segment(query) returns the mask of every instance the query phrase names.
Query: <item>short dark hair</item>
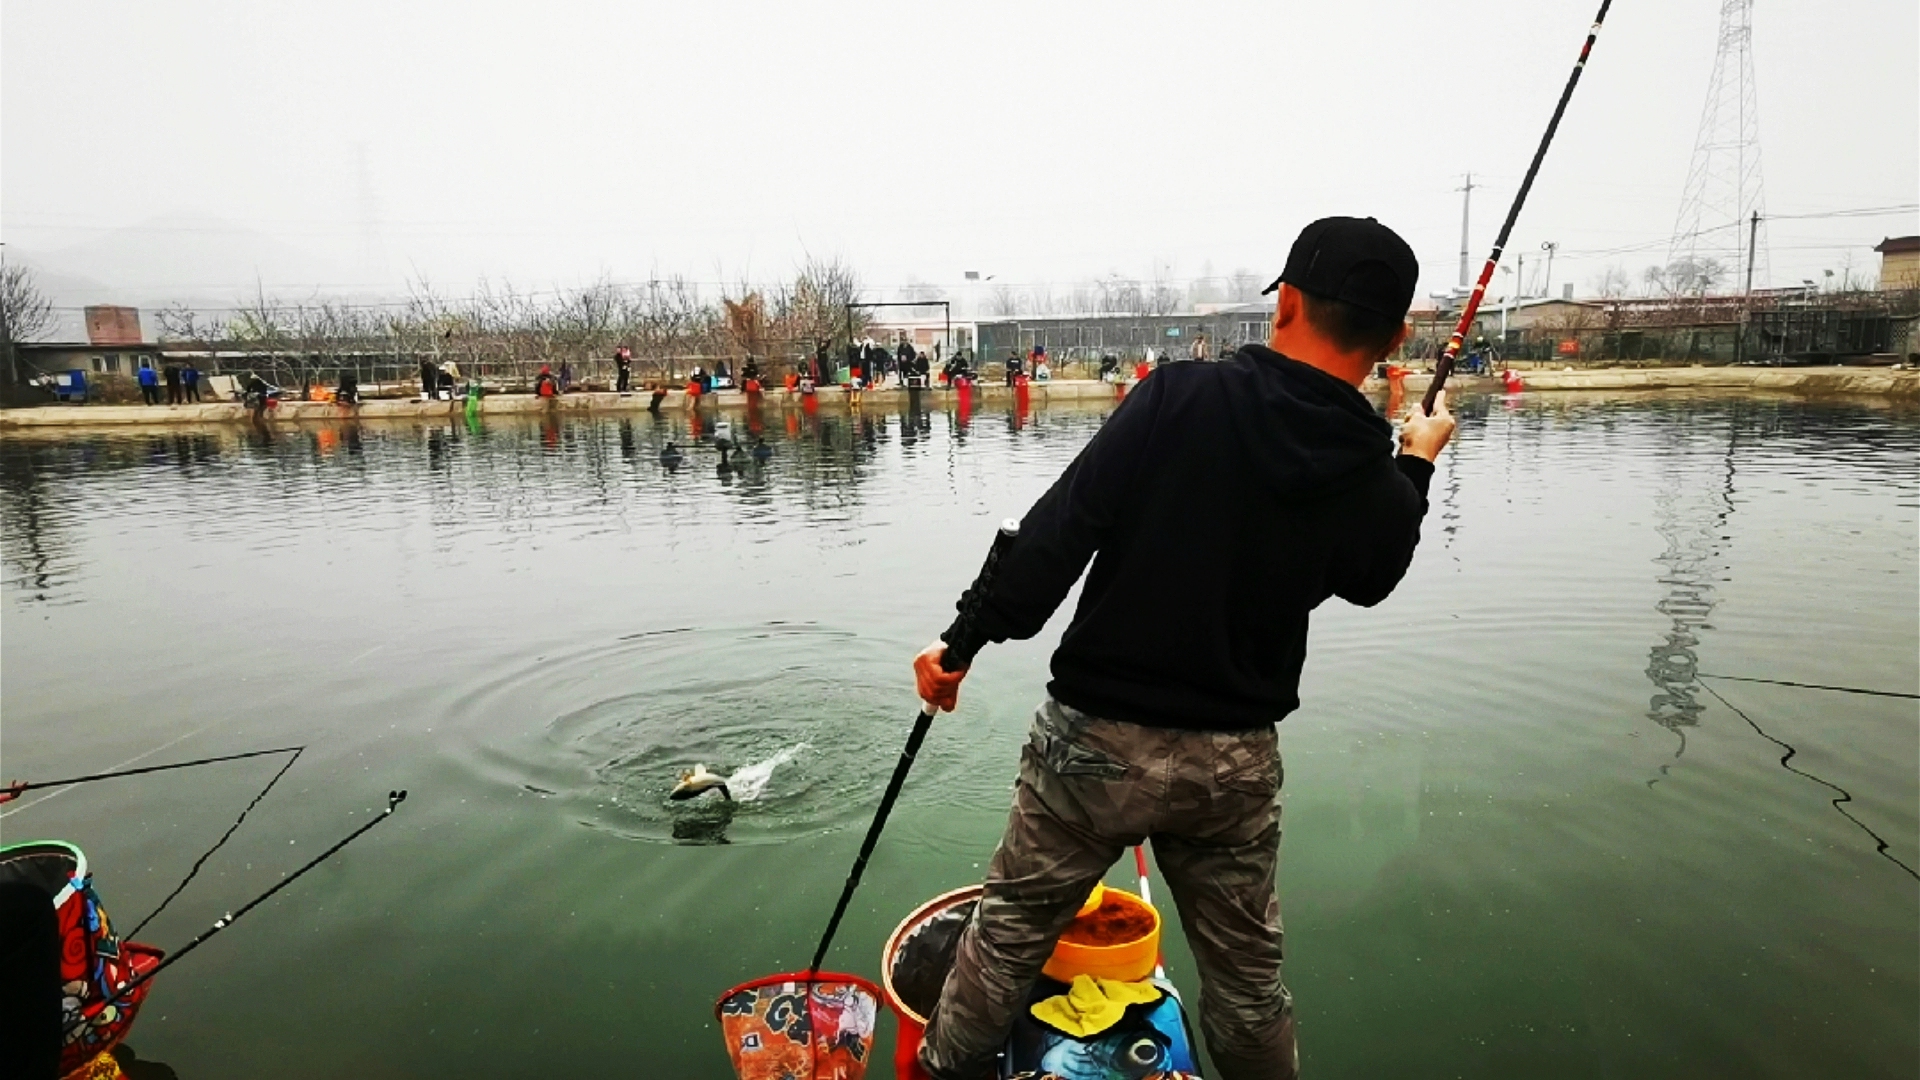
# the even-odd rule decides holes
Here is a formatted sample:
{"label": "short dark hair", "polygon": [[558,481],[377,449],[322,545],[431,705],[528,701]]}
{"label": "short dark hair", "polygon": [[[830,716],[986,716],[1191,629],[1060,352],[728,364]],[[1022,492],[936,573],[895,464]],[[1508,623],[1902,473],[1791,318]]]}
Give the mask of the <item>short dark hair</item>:
{"label": "short dark hair", "polygon": [[1386,356],[1404,323],[1404,318],[1396,318],[1365,309],[1350,303],[1300,290],[1305,315],[1309,325],[1344,352],[1351,353],[1359,352],[1375,359]]}

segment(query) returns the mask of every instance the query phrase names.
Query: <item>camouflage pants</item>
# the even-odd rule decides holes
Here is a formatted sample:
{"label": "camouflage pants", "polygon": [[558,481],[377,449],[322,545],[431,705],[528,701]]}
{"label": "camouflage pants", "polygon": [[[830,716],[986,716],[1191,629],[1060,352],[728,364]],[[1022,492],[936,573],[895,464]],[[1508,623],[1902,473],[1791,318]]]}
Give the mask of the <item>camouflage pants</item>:
{"label": "camouflage pants", "polygon": [[1038,710],[1021,764],[1009,823],[990,865],[982,899],[963,936],[921,1049],[920,1063],[935,1080],[978,1080],[991,1074],[993,1060],[1057,939],[1089,892],[1129,846],[1150,839],[1199,969],[1202,1030],[1220,1080],[1282,1080],[1298,1074],[1291,999],[1281,979],[1282,933],[1274,884],[1280,833],[1278,795],[1282,774],[1275,731],[1199,732],[1162,729],[1104,720],[1047,700]]}

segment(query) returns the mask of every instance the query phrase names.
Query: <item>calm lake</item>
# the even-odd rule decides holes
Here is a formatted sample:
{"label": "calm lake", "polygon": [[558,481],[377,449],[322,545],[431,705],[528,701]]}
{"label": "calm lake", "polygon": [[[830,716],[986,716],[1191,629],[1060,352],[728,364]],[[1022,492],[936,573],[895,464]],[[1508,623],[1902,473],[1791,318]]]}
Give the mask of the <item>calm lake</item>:
{"label": "calm lake", "polygon": [[[308,749],[142,940],[174,949],[365,821],[392,787],[412,792],[393,817],[171,969],[158,982],[129,1042],[185,1080],[272,1077],[728,1076],[711,1003],[736,981],[806,965],[915,711],[909,658],[947,624],[1001,517],[1020,515],[1099,426],[1104,408],[956,416],[930,395],[930,411],[767,415],[765,461],[736,455],[731,470],[686,415],[284,429],[267,440],[240,427],[0,440],[3,776],[40,779],[290,744]],[[1871,401],[1572,395],[1466,399],[1410,576],[1377,610],[1330,604],[1316,614],[1301,709],[1280,727],[1287,768],[1280,886],[1304,1064],[1313,1077],[1915,1077],[1920,1066],[1920,711],[1914,700],[1709,678],[1731,676],[1914,693],[1920,684],[1920,408]],[[883,936],[922,899],[977,880],[1001,828],[1017,757],[1065,612],[1036,641],[989,648],[913,773],[829,964],[877,979]],[[153,909],[282,764],[260,758],[25,796],[0,818],[4,840],[67,838],[89,854],[101,896],[124,929]],[[732,813],[664,800],[678,771],[700,761],[722,773],[777,759],[763,793]],[[1169,974],[1197,999],[1190,956],[1170,932]],[[1170,574],[1234,574],[1202,550]]]}

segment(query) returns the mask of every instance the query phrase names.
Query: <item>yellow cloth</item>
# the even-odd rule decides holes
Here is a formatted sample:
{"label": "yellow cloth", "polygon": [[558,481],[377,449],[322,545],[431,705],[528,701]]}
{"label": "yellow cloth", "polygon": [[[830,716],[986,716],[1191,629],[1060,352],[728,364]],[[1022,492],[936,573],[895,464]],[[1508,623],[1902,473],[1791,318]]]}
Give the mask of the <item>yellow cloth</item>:
{"label": "yellow cloth", "polygon": [[1099,1033],[1119,1022],[1128,1006],[1156,1001],[1163,995],[1159,988],[1146,981],[1127,983],[1082,974],[1074,978],[1067,993],[1045,999],[1033,1005],[1030,1011],[1037,1020],[1067,1034],[1082,1038]]}

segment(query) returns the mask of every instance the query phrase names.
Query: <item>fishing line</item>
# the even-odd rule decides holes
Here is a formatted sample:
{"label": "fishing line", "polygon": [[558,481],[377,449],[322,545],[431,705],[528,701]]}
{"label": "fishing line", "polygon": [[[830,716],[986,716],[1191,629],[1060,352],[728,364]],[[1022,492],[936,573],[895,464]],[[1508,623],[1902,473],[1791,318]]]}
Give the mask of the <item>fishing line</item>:
{"label": "fishing line", "polygon": [[1920,880],[1920,872],[1890,853],[1888,842],[1871,828],[1847,811],[1842,804],[1853,801],[1851,794],[1839,786],[1805,771],[1792,766],[1789,762],[1798,753],[1796,748],[1766,732],[1745,712],[1727,700],[1710,686],[1702,683],[1700,687],[1746,722],[1760,735],[1786,751],[1779,763],[1786,770],[1811,780],[1839,794],[1831,803],[1835,809],[1875,841],[1877,853],[1899,867],[1916,880]]}
{"label": "fishing line", "polygon": [[1920,700],[1920,694],[1872,689],[1819,684],[1813,684],[1784,680],[1697,673],[1696,678],[1766,684],[1797,688],[1904,699]]}
{"label": "fishing line", "polygon": [[[259,804],[298,759],[305,747],[290,748],[291,756],[247,805],[228,829],[212,846],[196,860],[184,878],[163,900],[160,904],[124,936],[130,940],[165,909],[191,882],[209,858],[219,850],[238,829],[252,809]],[[259,756],[257,753],[243,756]]]}
{"label": "fishing line", "polygon": [[[96,1013],[119,1001],[239,919],[389,817],[407,796],[406,790],[389,791],[387,806],[375,817],[355,830],[307,863],[237,910],[216,920],[212,926],[166,957],[156,966],[119,987],[101,1001]],[[69,1037],[92,1020],[83,1014],[65,1032],[63,1038]]]}

